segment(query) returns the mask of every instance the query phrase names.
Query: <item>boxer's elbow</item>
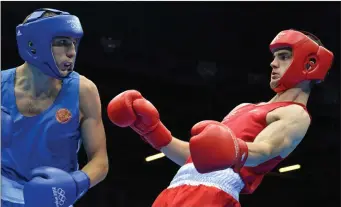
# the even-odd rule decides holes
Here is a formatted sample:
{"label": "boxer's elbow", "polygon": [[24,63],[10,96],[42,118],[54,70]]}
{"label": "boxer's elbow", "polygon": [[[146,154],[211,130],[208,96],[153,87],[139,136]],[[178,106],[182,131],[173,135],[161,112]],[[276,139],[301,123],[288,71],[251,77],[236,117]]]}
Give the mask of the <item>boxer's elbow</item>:
{"label": "boxer's elbow", "polygon": [[109,165],[108,163],[103,161],[104,162],[100,162],[96,163],[97,173],[98,177],[97,175],[97,181],[94,182],[95,184],[96,185],[101,182],[105,180],[108,174],[109,170]]}
{"label": "boxer's elbow", "polygon": [[99,170],[99,173],[101,174],[102,180],[101,178],[100,182],[104,180],[108,174],[109,170],[109,166],[108,159],[106,158],[102,158],[97,162],[97,166]]}
{"label": "boxer's elbow", "polygon": [[101,162],[100,168],[103,175],[103,179],[106,177],[109,171],[109,166],[108,162],[103,162],[102,164]]}

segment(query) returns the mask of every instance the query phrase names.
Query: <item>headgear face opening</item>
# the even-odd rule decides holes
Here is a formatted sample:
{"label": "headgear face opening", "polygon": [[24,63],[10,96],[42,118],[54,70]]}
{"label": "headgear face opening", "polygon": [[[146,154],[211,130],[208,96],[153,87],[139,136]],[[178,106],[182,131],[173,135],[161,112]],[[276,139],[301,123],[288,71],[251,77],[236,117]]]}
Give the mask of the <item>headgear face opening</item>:
{"label": "headgear face opening", "polygon": [[299,83],[305,80],[318,80],[322,81],[325,77],[332,64],[334,56],[333,53],[322,46],[320,46],[314,41],[304,34],[298,31],[292,30],[284,30],[279,33],[270,44],[270,49],[272,52],[277,49],[282,48],[289,47],[292,49],[293,57],[292,63],[290,65],[287,70],[280,79],[277,87],[273,89],[276,93],[282,92],[290,88],[292,88]]}
{"label": "headgear face opening", "polygon": [[[83,31],[79,18],[66,12],[53,9],[38,9],[31,14],[25,23],[21,24],[16,27],[16,36],[19,53],[21,58],[39,69],[43,73],[54,78],[59,79],[65,78],[60,73],[52,52],[52,40],[56,37],[72,37],[78,40],[75,46],[76,52],[77,53],[80,40],[83,35]],[[58,14],[55,16],[41,18],[47,10]]]}

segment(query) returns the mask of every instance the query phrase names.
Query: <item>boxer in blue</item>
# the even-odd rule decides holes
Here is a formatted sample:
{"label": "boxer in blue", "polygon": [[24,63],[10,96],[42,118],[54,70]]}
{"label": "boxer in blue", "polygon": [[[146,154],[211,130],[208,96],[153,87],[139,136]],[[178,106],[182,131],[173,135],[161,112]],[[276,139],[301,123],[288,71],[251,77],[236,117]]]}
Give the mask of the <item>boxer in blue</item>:
{"label": "boxer in blue", "polygon": [[4,108],[6,107],[1,106],[1,149],[9,147],[11,142],[12,129],[13,125],[13,121],[9,113],[8,109]]}
{"label": "boxer in blue", "polygon": [[[2,190],[1,202],[3,207],[62,207],[71,206],[78,200],[92,187],[96,185],[104,179],[108,172],[108,162],[105,131],[102,120],[100,98],[96,85],[90,80],[74,71],[75,62],[79,43],[83,35],[81,23],[77,17],[66,12],[53,9],[38,9],[28,16],[23,23],[17,26],[16,35],[19,54],[25,63],[17,67],[1,71],[2,141],[2,164],[1,168],[2,178],[1,186]],[[82,142],[88,157],[88,162],[83,168],[79,170],[77,154]]]}

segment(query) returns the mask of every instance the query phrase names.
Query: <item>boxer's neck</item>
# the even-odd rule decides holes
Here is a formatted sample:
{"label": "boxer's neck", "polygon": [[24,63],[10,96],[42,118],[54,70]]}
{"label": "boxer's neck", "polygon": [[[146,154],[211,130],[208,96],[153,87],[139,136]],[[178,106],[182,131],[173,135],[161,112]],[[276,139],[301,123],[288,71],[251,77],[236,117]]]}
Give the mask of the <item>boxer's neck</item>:
{"label": "boxer's neck", "polygon": [[44,74],[37,68],[33,66],[26,63],[25,63],[17,68],[16,80],[20,86],[24,88],[33,96],[37,96],[37,97],[44,93],[47,94],[52,90],[56,89],[57,87],[61,85],[61,80],[56,79],[51,77]]}
{"label": "boxer's neck", "polygon": [[300,83],[296,86],[297,87],[291,88],[281,93],[277,93],[269,102],[269,103],[278,102],[290,101],[300,103],[306,106],[310,95],[311,90],[310,85],[310,81],[304,81]]}

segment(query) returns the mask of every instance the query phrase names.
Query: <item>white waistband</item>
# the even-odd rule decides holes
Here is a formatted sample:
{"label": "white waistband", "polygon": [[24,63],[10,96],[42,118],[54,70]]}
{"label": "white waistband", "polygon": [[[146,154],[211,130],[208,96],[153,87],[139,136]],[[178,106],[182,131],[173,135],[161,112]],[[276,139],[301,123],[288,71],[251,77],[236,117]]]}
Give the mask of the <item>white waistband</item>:
{"label": "white waistband", "polygon": [[194,166],[192,162],[181,167],[171,182],[168,188],[172,188],[177,187],[181,185],[191,185],[195,186],[199,185],[203,185],[217,188],[223,191],[232,196],[235,200],[239,201],[239,194],[244,186],[244,184],[240,176],[236,173],[230,168],[223,170],[206,173],[202,174],[197,171]]}
{"label": "white waistband", "polygon": [[23,187],[24,186],[20,184],[3,176],[1,176],[1,199],[7,201],[14,203],[24,204]]}

